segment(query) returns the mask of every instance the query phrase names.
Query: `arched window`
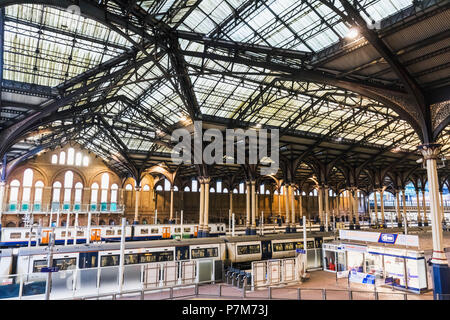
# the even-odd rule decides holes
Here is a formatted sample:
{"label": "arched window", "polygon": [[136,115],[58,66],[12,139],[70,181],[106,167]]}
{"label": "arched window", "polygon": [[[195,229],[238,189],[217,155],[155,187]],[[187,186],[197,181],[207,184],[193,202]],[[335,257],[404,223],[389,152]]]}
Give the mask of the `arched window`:
{"label": "arched window", "polygon": [[67,164],[70,165],[74,165],[75,151],[73,148],[69,148],[68,151],[67,160]]}
{"label": "arched window", "polygon": [[102,211],[106,211],[107,200],[108,196],[109,180],[110,178],[108,173],[104,173],[101,178],[101,208]]}
{"label": "arched window", "polygon": [[18,196],[19,192],[20,184],[19,180],[13,180],[10,185],[10,197],[9,201],[10,205],[10,210],[12,211],[16,211],[17,209]]}
{"label": "arched window", "polygon": [[171,182],[170,184],[169,180],[165,179],[164,182],[164,190],[166,191],[170,191],[171,187]]}
{"label": "arched window", "polygon": [[217,181],[216,184],[217,193],[222,193],[222,181]]}
{"label": "arched window", "polygon": [[132,191],[133,189],[132,185],[131,184],[127,184],[125,187],[125,190],[128,191]]}
{"label": "arched window", "polygon": [[75,194],[74,201],[75,205],[80,204],[81,204],[82,200],[82,198],[83,184],[79,182],[75,184]]}
{"label": "arched window", "polygon": [[239,194],[238,189],[234,189],[233,192],[234,194],[238,194],[238,192]]}
{"label": "arched window", "polygon": [[98,198],[98,193],[99,185],[97,183],[93,183],[91,187],[91,205],[95,205],[94,209],[96,209],[97,200]]}
{"label": "arched window", "polygon": [[66,160],[66,154],[63,150],[60,154],[59,164],[62,165],[64,165]]}
{"label": "arched window", "polygon": [[279,194],[277,189],[276,191],[275,189],[274,194],[274,195],[278,195]]}
{"label": "arched window", "polygon": [[111,211],[116,211],[117,209],[117,202],[118,190],[118,186],[117,184],[113,184],[111,187]]}
{"label": "arched window", "polygon": [[70,204],[71,200],[71,193],[73,185],[73,173],[72,171],[68,171],[65,173],[64,186],[64,209],[69,209]]}
{"label": "arched window", "polygon": [[262,184],[260,186],[260,194],[265,194],[265,186],[266,185]]}
{"label": "arched window", "polygon": [[244,194],[245,192],[245,187],[244,183],[240,183],[239,186],[239,193]]}
{"label": "arched window", "polygon": [[53,156],[52,154],[51,163],[53,164],[57,164],[58,162],[58,158],[56,154],[54,154]]}
{"label": "arched window", "polygon": [[212,186],[210,189],[210,193],[215,193],[216,192],[214,188]]}
{"label": "arched window", "polygon": [[42,202],[42,198],[43,192],[44,183],[41,181],[37,181],[35,184],[34,204],[34,206],[35,210],[39,210]]}
{"label": "arched window", "polygon": [[163,187],[160,185],[158,185],[156,189],[156,191],[163,191]]}
{"label": "arched window", "polygon": [[83,161],[83,166],[87,167],[89,164],[89,157],[88,156],[84,156]]}
{"label": "arched window", "polygon": [[150,188],[148,184],[147,184],[143,187],[143,191],[150,191]]}
{"label": "arched window", "polygon": [[177,186],[174,186],[174,191],[177,192],[179,191],[177,190],[179,190]]}
{"label": "arched window", "polygon": [[57,181],[58,182],[54,182],[53,187],[52,206],[52,208],[55,210],[59,210],[60,196],[62,184],[61,183]]}
{"label": "arched window", "polygon": [[184,192],[190,192],[190,190],[188,186],[187,185],[184,189]]}
{"label": "arched window", "polygon": [[26,169],[24,172],[23,180],[23,184],[22,205],[22,209],[24,210],[28,210],[28,208],[31,196],[31,188],[33,184],[33,170],[31,169]]}
{"label": "arched window", "polygon": [[316,196],[318,195],[318,193],[316,189],[313,190],[313,195]]}
{"label": "arched window", "polygon": [[228,189],[226,188],[224,188],[223,191],[223,193],[228,193]]}
{"label": "arched window", "polygon": [[198,192],[198,181],[196,180],[192,180],[192,192]]}
{"label": "arched window", "polygon": [[75,161],[75,165],[77,166],[81,166],[82,164],[82,155],[79,151],[77,154],[76,152]]}
{"label": "arched window", "polygon": [[270,195],[270,190],[267,189],[265,193],[266,195]]}

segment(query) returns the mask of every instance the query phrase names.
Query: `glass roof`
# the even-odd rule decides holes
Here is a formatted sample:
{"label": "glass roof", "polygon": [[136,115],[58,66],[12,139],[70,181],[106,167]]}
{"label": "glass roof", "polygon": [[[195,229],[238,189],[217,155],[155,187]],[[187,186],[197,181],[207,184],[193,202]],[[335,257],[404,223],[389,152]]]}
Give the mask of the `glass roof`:
{"label": "glass roof", "polygon": [[[146,47],[147,53],[139,52],[136,56],[137,61],[148,58],[142,65],[129,67],[133,59],[126,59],[109,71],[100,71],[93,77],[70,87],[71,92],[90,84],[101,77],[123,69],[128,71],[95,87],[90,93],[62,107],[58,111],[90,105],[103,99],[124,98],[88,108],[93,118],[78,131],[74,127],[72,137],[106,160],[111,158],[118,163],[124,160],[120,149],[126,146],[127,151],[143,154],[150,152],[170,152],[169,148],[155,143],[159,136],[157,132],[176,127],[188,116],[191,107],[180,82],[183,75],[192,85],[194,99],[198,102],[200,114],[217,118],[291,130],[326,137],[335,140],[356,141],[379,148],[397,147],[404,151],[414,152],[421,141],[411,126],[396,113],[376,101],[342,89],[314,83],[283,80],[283,73],[242,64],[185,55],[182,58],[186,65],[186,74],[182,75],[177,72],[176,49],[151,44]],[[171,28],[202,34],[211,38],[312,53],[317,53],[345,38],[350,26],[343,22],[341,17],[320,1],[277,0],[257,1],[226,0],[190,1],[162,0],[135,1],[140,8]],[[51,87],[56,87],[124,54],[136,49],[134,44],[118,33],[91,19],[49,6],[26,4],[6,7],[5,18],[4,79]],[[361,14],[367,21],[383,19],[411,5],[412,0],[364,0],[358,2]],[[227,56],[234,54],[225,49],[207,48],[199,41],[178,39],[181,50]],[[274,58],[285,65],[300,64],[299,60]],[[129,32],[129,38],[143,46],[143,38]],[[53,129],[76,124],[69,121],[52,125]],[[247,52],[247,57],[257,59],[264,55]],[[115,2],[110,1],[115,10],[120,10]],[[148,27],[147,33],[152,36],[152,29]],[[105,121],[109,129],[102,127]],[[343,9],[337,0],[338,9]]]}

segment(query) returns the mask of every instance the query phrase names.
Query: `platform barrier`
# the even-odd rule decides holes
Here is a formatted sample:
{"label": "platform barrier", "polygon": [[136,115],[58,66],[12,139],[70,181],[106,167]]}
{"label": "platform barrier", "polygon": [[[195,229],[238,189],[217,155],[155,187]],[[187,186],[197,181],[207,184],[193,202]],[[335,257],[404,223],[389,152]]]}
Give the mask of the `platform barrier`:
{"label": "platform barrier", "polygon": [[251,281],[251,286],[252,290],[254,290],[263,287],[280,285],[284,285],[292,283],[299,282],[300,280],[298,269],[298,260],[295,258],[291,258],[287,259],[283,259],[252,262]]}
{"label": "platform barrier", "polygon": [[[174,262],[155,263],[136,265],[124,265],[123,270],[123,284],[119,285],[120,271],[120,266],[105,267],[88,269],[79,269],[65,270],[52,273],[50,277],[51,284],[50,289],[50,300],[74,298],[82,296],[98,295],[137,290],[158,289],[165,289],[180,285],[193,285],[199,283],[215,282],[215,274],[221,274],[221,270],[215,270],[223,266],[215,264],[213,260],[205,260]],[[48,273],[32,273],[30,274],[4,276],[0,278],[0,299],[33,299],[44,300]]]}

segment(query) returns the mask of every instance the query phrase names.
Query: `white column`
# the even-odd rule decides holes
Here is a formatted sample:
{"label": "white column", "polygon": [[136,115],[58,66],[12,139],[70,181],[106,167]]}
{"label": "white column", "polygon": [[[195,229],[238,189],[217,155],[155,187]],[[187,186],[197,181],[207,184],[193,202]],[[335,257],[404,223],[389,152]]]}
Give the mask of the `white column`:
{"label": "white column", "polygon": [[431,262],[434,264],[440,264],[447,265],[448,263],[444,250],[443,243],[443,231],[441,225],[439,202],[439,184],[437,170],[437,158],[441,147],[437,145],[419,146],[426,163],[428,180],[430,204],[430,212],[432,228],[433,250],[432,258]]}
{"label": "white column", "polygon": [[86,241],[89,245],[90,242],[91,236],[91,221],[92,215],[91,217],[91,212],[90,210],[88,214],[87,229]]}
{"label": "white column", "polygon": [[302,201],[303,203],[302,196],[303,198],[302,193],[302,192],[300,189],[299,194],[299,215],[301,220],[303,216],[303,210]]}
{"label": "white column", "polygon": [[205,181],[204,190],[205,195],[204,196],[205,201],[204,210],[204,232],[205,234],[209,234],[209,203],[210,183],[210,178],[207,178],[203,181]]}

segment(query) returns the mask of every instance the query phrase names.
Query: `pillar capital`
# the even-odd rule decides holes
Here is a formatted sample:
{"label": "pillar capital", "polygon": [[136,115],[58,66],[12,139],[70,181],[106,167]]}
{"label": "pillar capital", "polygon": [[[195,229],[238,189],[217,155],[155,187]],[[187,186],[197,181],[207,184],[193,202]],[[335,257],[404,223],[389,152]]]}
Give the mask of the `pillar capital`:
{"label": "pillar capital", "polygon": [[203,177],[203,180],[205,184],[210,184],[211,180],[211,177]]}
{"label": "pillar capital", "polygon": [[135,189],[135,191],[141,191],[142,189],[142,187],[138,186],[136,186]]}
{"label": "pillar capital", "polygon": [[438,156],[440,152],[442,145],[438,144],[426,144],[418,146],[418,149],[422,154],[424,158],[424,160],[434,159],[438,159]]}

